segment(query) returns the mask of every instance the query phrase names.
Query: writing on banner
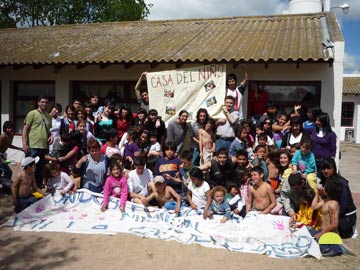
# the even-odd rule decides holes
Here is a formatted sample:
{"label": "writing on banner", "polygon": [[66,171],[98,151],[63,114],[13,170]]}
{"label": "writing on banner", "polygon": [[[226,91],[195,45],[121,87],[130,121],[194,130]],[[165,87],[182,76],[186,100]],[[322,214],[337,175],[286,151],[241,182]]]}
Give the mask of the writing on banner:
{"label": "writing on banner", "polygon": [[174,70],[170,70],[158,72],[151,72],[147,73],[147,83],[149,94],[150,109],[156,109],[166,123],[175,118],[181,110],[187,110],[190,116],[188,120],[192,120],[196,115],[198,108],[206,108],[211,117],[218,118],[219,116],[225,95],[226,75],[226,64],[214,64],[189,68]]}

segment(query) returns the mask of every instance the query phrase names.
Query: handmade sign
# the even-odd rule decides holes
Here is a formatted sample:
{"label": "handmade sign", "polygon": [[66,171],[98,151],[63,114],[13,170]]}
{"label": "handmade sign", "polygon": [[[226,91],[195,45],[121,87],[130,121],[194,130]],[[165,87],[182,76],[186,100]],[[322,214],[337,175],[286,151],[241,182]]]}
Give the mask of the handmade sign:
{"label": "handmade sign", "polygon": [[147,73],[147,84],[149,95],[149,104],[151,109],[156,109],[159,114],[163,116],[163,120],[167,123],[172,119],[177,117],[178,113],[183,109],[188,111],[190,115],[190,120],[196,116],[196,113],[199,108],[206,108],[212,118],[220,118],[221,108],[224,102],[226,77],[226,64],[214,64],[212,65],[201,66],[183,69]]}
{"label": "handmade sign", "polygon": [[128,233],[165,240],[175,240],[184,244],[197,243],[206,247],[223,248],[233,251],[266,254],[272,257],[289,258],[301,257],[310,255],[319,259],[321,256],[318,244],[312,238],[305,227],[293,232],[289,230],[289,217],[279,216],[255,214],[249,215],[244,219],[237,217],[221,225],[220,216],[216,216],[212,219],[203,220],[201,211],[196,211],[189,208],[183,208],[178,217],[174,213],[162,209],[152,208],[146,208],[127,201],[125,213],[121,213],[119,209],[120,201],[115,198],[111,198],[109,209],[104,212],[100,211],[102,195],[82,189],[70,196],[50,195],[37,202],[15,216],[2,226],[12,226],[14,230],[29,231],[49,231],[94,234],[105,234]]}

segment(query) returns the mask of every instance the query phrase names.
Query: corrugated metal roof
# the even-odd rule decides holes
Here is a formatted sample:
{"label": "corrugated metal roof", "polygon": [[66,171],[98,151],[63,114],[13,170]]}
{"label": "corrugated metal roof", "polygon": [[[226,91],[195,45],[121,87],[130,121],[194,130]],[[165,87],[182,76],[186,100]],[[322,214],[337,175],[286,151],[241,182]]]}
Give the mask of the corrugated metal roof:
{"label": "corrugated metal roof", "polygon": [[350,77],[343,77],[343,94],[360,94],[360,76],[352,76]]}
{"label": "corrugated metal roof", "polygon": [[119,63],[184,62],[211,61],[222,62],[241,61],[245,62],[274,61],[284,62],[303,61],[332,61],[332,56],[329,56],[322,43],[326,31],[331,38],[342,40],[341,32],[332,13],[285,15],[207,19],[175,20],[171,21],[148,21],[68,25],[49,27],[39,27],[16,29],[6,29],[0,31],[0,65],[33,64],[68,64],[91,63]]}

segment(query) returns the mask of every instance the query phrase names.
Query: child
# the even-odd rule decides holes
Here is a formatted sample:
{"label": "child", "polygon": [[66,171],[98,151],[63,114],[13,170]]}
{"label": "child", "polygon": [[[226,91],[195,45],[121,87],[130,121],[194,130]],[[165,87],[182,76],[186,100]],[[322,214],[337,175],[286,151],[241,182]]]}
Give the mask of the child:
{"label": "child", "polygon": [[120,211],[124,213],[128,194],[128,190],[127,179],[122,175],[123,171],[121,165],[120,165],[116,162],[112,162],[110,165],[110,170],[111,174],[106,180],[104,187],[104,194],[103,201],[102,205],[100,209],[103,213],[108,207],[109,200],[109,196],[112,196],[116,198],[120,198]]}
{"label": "child", "polygon": [[235,172],[235,179],[237,179],[241,182],[239,183],[240,189],[240,194],[243,202],[245,205],[248,199],[249,189],[249,188],[251,180],[251,167],[247,157],[247,152],[243,150],[240,150],[237,155],[237,165],[234,170]]}
{"label": "child", "polygon": [[200,165],[202,165],[207,162],[211,160],[215,151],[215,120],[211,118],[206,122],[204,129],[200,129],[199,132],[199,143],[200,161]]}
{"label": "child", "polygon": [[127,132],[127,138],[126,136],[127,141],[124,146],[124,165],[125,169],[133,169],[133,161],[135,156],[135,152],[138,152],[138,147],[135,141],[137,134],[136,130],[132,129]]}
{"label": "child", "polygon": [[295,223],[290,223],[290,226],[299,228],[303,226],[307,226],[308,229],[313,229],[317,230],[321,228],[321,209],[315,210],[311,208],[312,202],[315,196],[315,192],[312,188],[306,187],[304,187],[304,188],[300,190],[300,202],[301,200],[300,208],[297,214],[296,215],[296,220],[297,224]]}
{"label": "child", "polygon": [[238,186],[234,184],[230,185],[229,185],[225,199],[228,203],[230,207],[234,214],[236,214],[244,216],[244,215],[241,214],[243,209],[244,205],[242,198],[240,194],[240,191]]}
{"label": "child", "polygon": [[202,171],[197,167],[194,167],[190,169],[189,173],[191,180],[189,184],[188,183],[187,199],[192,209],[197,210],[195,209],[200,209],[205,208],[207,202],[211,201],[211,195],[210,188],[209,184],[205,181],[204,180],[204,176]]}
{"label": "child", "polygon": [[273,133],[273,139],[277,148],[280,149],[281,147],[282,141],[286,132],[290,129],[290,124],[287,119],[287,115],[283,113],[282,113],[278,115],[276,123],[272,125]]}
{"label": "child", "polygon": [[183,188],[182,181],[178,176],[179,169],[181,165],[181,160],[175,156],[176,147],[170,142],[165,144],[163,148],[165,156],[159,159],[155,167],[154,171],[154,175],[160,175],[164,177],[166,181],[166,184],[173,188],[180,196],[185,198],[186,194]]}
{"label": "child", "polygon": [[273,149],[275,150],[270,151],[268,155],[266,160],[268,172],[269,174],[268,176],[269,182],[271,186],[274,191],[276,190],[279,184],[279,161],[280,155],[277,149]]}
{"label": "child", "polygon": [[71,170],[71,172],[70,177],[72,181],[74,184],[72,190],[72,192],[76,192],[80,187],[81,183],[81,177],[80,170],[75,167]]}
{"label": "child", "polygon": [[[315,239],[319,239],[324,233],[331,232],[338,233],[339,217],[339,213],[340,209],[339,202],[340,196],[342,192],[342,186],[340,182],[335,178],[329,178],[326,182],[324,189],[324,199],[321,199],[318,191],[313,200],[311,207],[315,210],[321,208],[322,212],[321,230],[317,230],[311,229],[310,233]],[[334,256],[342,254],[342,248],[338,245],[333,244],[331,245],[320,245],[320,250],[323,256]]]}
{"label": "child", "polygon": [[255,167],[258,166],[262,168],[264,175],[264,181],[267,181],[268,179],[268,171],[267,166],[265,161],[266,153],[266,147],[263,145],[259,145],[255,147],[255,158],[252,163],[254,168]]}
{"label": "child", "polygon": [[73,181],[67,173],[63,172],[61,172],[58,164],[54,163],[51,163],[45,166],[49,173],[49,178],[45,179],[45,184],[47,188],[47,192],[48,192],[52,193],[56,191],[60,191],[60,194],[63,195],[71,190],[74,185]]}
{"label": "child", "polygon": [[92,138],[96,138],[95,137],[92,132],[88,131],[86,128],[86,121],[82,120],[80,120],[77,122],[76,129],[80,132],[81,136],[81,148],[80,146],[81,151],[83,154],[84,155],[88,154],[87,151],[87,141]]}
{"label": "child", "polygon": [[306,178],[307,182],[311,188],[313,188],[316,193],[317,189],[316,162],[314,154],[311,151],[311,142],[309,139],[305,138],[300,143],[300,150],[297,150],[294,155],[292,159],[293,170],[292,173],[296,174],[299,170]]}
{"label": "child", "polygon": [[112,128],[108,131],[105,131],[106,143],[105,143],[101,146],[100,153],[105,155],[110,158],[114,154],[120,154],[120,150],[117,144],[118,140],[118,133],[116,129]]}
{"label": "child", "polygon": [[268,183],[264,181],[264,173],[261,167],[257,166],[251,169],[251,177],[254,184],[253,186],[250,186],[249,192],[249,196],[248,200],[246,204],[246,215],[251,211],[256,211],[262,214],[268,214],[276,205],[276,200],[275,196],[271,187]]}
{"label": "child", "polygon": [[220,221],[222,223],[224,223],[231,218],[231,210],[229,205],[225,200],[226,191],[225,187],[221,186],[215,186],[211,191],[212,196],[212,200],[208,202],[206,206],[203,214],[203,218],[206,219],[207,217],[211,217],[215,214],[222,215],[224,215]]}
{"label": "child", "polygon": [[142,203],[146,206],[148,206],[151,201],[155,200],[160,208],[164,207],[165,209],[170,210],[174,210],[175,214],[177,214],[180,212],[181,202],[181,198],[179,194],[178,195],[172,187],[166,185],[165,179],[161,176],[159,175],[155,177],[154,176],[153,182],[155,186],[156,192],[151,193],[149,196],[142,200]]}
{"label": "child", "polygon": [[231,143],[229,151],[229,156],[232,160],[235,164],[237,160],[236,153],[241,149],[246,149],[246,142],[248,134],[248,129],[244,127],[238,126],[237,126],[235,130],[235,136],[236,136],[235,140]]}
{"label": "child", "polygon": [[150,130],[149,135],[150,143],[151,143],[149,151],[147,155],[147,162],[146,164],[149,169],[153,171],[155,166],[161,155],[161,146],[159,142],[157,141],[158,139],[158,134],[156,130],[154,129],[155,130]]}
{"label": "child", "polygon": [[189,173],[192,168],[194,168],[192,161],[193,155],[191,151],[187,150],[186,150],[181,153],[180,158],[182,164],[179,169],[179,174],[181,177],[183,183],[186,187],[190,182],[190,177]]}
{"label": "child", "polygon": [[34,192],[38,192],[44,195],[47,194],[43,192],[37,187],[35,179],[34,174],[36,167],[36,165],[39,161],[40,157],[31,158],[33,157],[27,157],[22,160],[21,165],[23,169],[16,177],[13,182],[12,189],[12,201],[15,208],[15,212],[18,213],[37,201],[37,198],[34,197],[32,193]]}

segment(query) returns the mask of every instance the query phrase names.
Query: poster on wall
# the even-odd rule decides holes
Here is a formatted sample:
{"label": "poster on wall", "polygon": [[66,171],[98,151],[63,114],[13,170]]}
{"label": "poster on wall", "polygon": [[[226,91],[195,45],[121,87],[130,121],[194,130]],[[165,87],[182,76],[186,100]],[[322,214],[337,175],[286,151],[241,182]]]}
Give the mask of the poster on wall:
{"label": "poster on wall", "polygon": [[199,108],[205,108],[211,117],[216,118],[223,117],[222,110],[225,95],[226,73],[226,64],[214,64],[208,65],[181,69],[147,73],[147,83],[149,95],[149,104],[151,109],[156,109],[163,118],[166,124],[177,116],[181,110],[185,110],[189,112],[189,121],[196,117],[196,113]]}

